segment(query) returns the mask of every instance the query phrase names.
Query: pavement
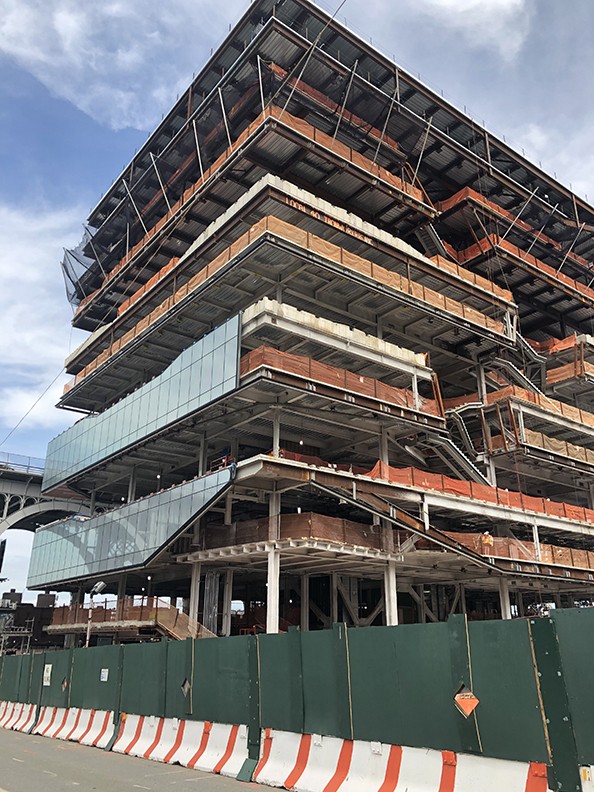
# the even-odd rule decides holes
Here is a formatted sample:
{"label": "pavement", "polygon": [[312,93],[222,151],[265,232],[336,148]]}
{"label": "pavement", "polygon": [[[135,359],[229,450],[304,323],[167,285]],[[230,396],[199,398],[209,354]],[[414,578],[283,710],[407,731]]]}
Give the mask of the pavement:
{"label": "pavement", "polygon": [[108,752],[99,749],[62,741],[0,729],[0,792],[61,792],[66,789],[81,792],[139,792],[145,790],[152,792],[248,792],[271,789],[258,784],[243,783],[217,775]]}

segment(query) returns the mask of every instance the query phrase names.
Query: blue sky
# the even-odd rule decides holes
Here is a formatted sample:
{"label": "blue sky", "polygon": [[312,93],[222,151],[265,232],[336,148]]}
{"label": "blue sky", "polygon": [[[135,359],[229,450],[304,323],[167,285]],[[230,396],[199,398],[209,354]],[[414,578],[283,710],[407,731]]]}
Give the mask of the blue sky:
{"label": "blue sky", "polygon": [[[86,216],[192,77],[246,7],[249,0],[168,0],[101,0],[100,4],[75,0],[0,0],[0,442],[61,370],[63,359],[85,336],[69,327],[71,310],[65,298],[59,265],[63,249],[78,243]],[[594,25],[594,4],[589,0],[422,0],[347,0],[337,17],[402,65],[488,127],[579,192],[594,199],[594,78],[594,49],[589,42]],[[53,408],[67,377],[62,377],[0,450],[43,457],[48,440],[68,425],[73,418]],[[3,574],[18,588],[24,583],[31,537],[11,532]],[[322,4],[333,12],[339,2]]]}

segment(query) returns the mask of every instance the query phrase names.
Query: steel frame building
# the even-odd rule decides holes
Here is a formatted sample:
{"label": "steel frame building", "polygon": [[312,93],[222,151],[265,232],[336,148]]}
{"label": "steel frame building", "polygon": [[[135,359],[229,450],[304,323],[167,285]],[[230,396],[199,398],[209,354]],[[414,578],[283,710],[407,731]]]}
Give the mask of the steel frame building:
{"label": "steel frame building", "polygon": [[[520,615],[541,602],[588,600],[594,588],[594,342],[590,336],[594,314],[594,209],[307,0],[254,0],[211,59],[88,217],[92,232],[63,261],[68,290],[76,309],[73,324],[91,335],[65,362],[72,378],[58,406],[89,413],[49,444],[44,492],[68,489],[92,502],[92,517],[63,520],[36,531],[28,586],[80,592],[102,579],[119,598],[140,593],[184,598],[188,614],[214,632],[320,628],[342,619],[356,625],[444,619],[457,609],[479,618]],[[244,601],[244,619],[231,619],[231,602]]]}

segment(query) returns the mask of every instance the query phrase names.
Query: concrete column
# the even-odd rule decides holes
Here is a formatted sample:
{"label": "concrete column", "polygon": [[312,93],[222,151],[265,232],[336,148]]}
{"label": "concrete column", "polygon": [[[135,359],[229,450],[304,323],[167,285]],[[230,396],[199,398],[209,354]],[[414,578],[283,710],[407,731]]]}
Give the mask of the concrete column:
{"label": "concrete column", "polygon": [[309,575],[303,575],[301,578],[301,589],[300,593],[301,601],[300,628],[302,632],[309,630],[309,613],[310,591],[310,580]]}
{"label": "concrete column", "polygon": [[536,524],[532,527],[533,539],[533,544],[534,542],[536,560],[541,561],[541,552],[539,534],[538,528]]}
{"label": "concrete column", "polygon": [[230,569],[225,571],[223,601],[223,608],[222,631],[223,636],[229,636],[231,633],[231,613],[232,603],[233,581],[233,570]]}
{"label": "concrete column", "polygon": [[475,370],[476,374],[477,386],[479,400],[484,402],[486,399],[487,391],[485,375],[484,367],[478,363]]}
{"label": "concrete column", "polygon": [[379,443],[379,457],[380,461],[388,465],[389,465],[389,460],[388,439],[387,430],[383,427],[380,432]]}
{"label": "concrete column", "polygon": [[198,619],[200,600],[201,562],[197,562],[192,565],[191,576],[189,611],[188,616],[198,623]]}
{"label": "concrete column", "polygon": [[525,612],[523,595],[520,591],[516,591],[516,599],[518,611],[518,615],[521,617],[525,617]]}
{"label": "concrete column", "polygon": [[396,561],[388,561],[384,570],[384,590],[385,618],[386,626],[393,626],[398,624],[397,580],[396,577]]}
{"label": "concrete column", "polygon": [[509,583],[505,577],[501,577],[499,580],[499,590],[501,613],[501,618],[504,620],[508,620],[512,618],[511,609],[511,604],[509,588]]}
{"label": "concrete column", "polygon": [[332,573],[330,577],[331,585],[331,591],[330,595],[331,599],[331,623],[334,624],[338,622],[338,581],[336,573]]}
{"label": "concrete column", "polygon": [[136,483],[137,477],[136,472],[136,468],[133,468],[130,475],[128,489],[127,502],[129,503],[135,499],[136,495]]}
{"label": "concrete column", "polygon": [[426,613],[424,605],[425,599],[424,589],[424,585],[418,585],[416,587],[419,598],[418,608],[419,618],[419,623],[426,624]]}
{"label": "concrete column", "polygon": [[90,499],[90,504],[89,508],[90,512],[90,514],[92,517],[95,511],[96,493],[94,490],[91,492]]}
{"label": "concrete column", "polygon": [[266,632],[275,634],[279,632],[279,603],[280,581],[280,552],[274,547],[270,547],[268,551],[267,580],[267,605]]}
{"label": "concrete column", "polygon": [[123,618],[126,593],[127,580],[127,576],[125,573],[120,576],[118,580],[117,599],[117,612],[116,617],[119,621]]}
{"label": "concrete column", "polygon": [[206,472],[208,453],[208,444],[206,439],[206,435],[203,433],[200,438],[199,450],[198,459],[198,476],[203,476]]}
{"label": "concrete column", "polygon": [[275,540],[280,538],[280,523],[281,501],[281,494],[277,492],[271,492],[269,496],[269,521],[268,540]]}
{"label": "concrete column", "polygon": [[232,495],[229,491],[225,497],[225,508],[224,521],[225,525],[231,525],[232,521],[232,506],[233,502]]}
{"label": "concrete column", "polygon": [[277,406],[273,411],[272,426],[272,450],[273,456],[278,457],[280,454],[280,411]]}

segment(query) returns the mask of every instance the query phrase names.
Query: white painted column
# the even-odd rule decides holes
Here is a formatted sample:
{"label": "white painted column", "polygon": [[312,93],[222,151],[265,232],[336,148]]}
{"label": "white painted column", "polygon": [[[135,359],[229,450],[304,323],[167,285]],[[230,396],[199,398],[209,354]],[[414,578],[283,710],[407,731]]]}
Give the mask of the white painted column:
{"label": "white painted column", "polygon": [[398,611],[397,590],[396,561],[388,561],[384,570],[384,592],[385,618],[386,626],[393,626],[398,625]]}
{"label": "white painted column", "polygon": [[275,634],[279,632],[279,603],[280,581],[280,553],[273,545],[268,550],[267,581],[267,603],[266,632]]}
{"label": "white painted column", "polygon": [[511,604],[509,588],[509,583],[505,577],[501,577],[499,580],[499,591],[501,611],[501,618],[504,620],[508,620],[512,618],[511,609]]}
{"label": "white painted column", "polygon": [[228,569],[225,573],[223,600],[223,608],[222,631],[223,636],[229,636],[231,633],[231,613],[232,603],[233,581],[233,569]]}
{"label": "white painted column", "polygon": [[301,601],[300,624],[300,631],[309,631],[309,618],[310,584],[310,580],[309,575],[303,575],[301,578],[301,588],[300,593]]}
{"label": "white painted column", "polygon": [[201,562],[196,562],[192,565],[191,576],[189,611],[189,617],[198,623],[198,619],[200,600]]}

